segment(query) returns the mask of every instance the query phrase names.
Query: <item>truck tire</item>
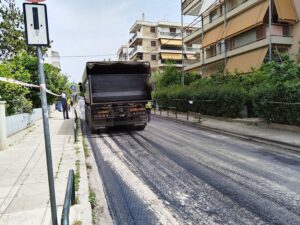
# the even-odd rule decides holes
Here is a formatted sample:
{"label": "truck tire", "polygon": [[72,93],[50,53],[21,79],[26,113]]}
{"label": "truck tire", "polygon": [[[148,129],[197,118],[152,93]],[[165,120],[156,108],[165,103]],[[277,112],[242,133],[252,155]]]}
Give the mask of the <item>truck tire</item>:
{"label": "truck tire", "polygon": [[143,131],[145,129],[146,125],[142,125],[140,126],[136,126],[135,129],[137,131]]}
{"label": "truck tire", "polygon": [[88,126],[89,124],[87,113],[85,113],[85,121]]}
{"label": "truck tire", "polygon": [[97,131],[94,127],[90,126],[90,130],[91,134],[97,134],[98,130]]}

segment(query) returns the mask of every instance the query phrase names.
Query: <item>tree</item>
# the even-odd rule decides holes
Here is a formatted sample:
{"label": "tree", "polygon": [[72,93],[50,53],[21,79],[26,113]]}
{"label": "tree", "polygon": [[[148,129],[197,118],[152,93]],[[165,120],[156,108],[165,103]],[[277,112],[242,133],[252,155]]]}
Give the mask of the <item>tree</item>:
{"label": "tree", "polygon": [[[53,66],[49,64],[44,64],[46,84],[48,89],[55,93],[61,94],[63,92],[68,93],[69,86],[68,77],[65,75],[61,74],[60,69]],[[24,52],[17,55],[14,59],[27,72],[31,75],[29,82],[33,84],[39,85],[38,66],[38,61],[36,56],[29,55],[25,52]],[[33,106],[35,108],[41,107],[40,93],[39,89],[31,89],[31,91],[27,94],[27,98],[32,100]],[[48,104],[53,104],[57,99],[57,97],[48,94],[47,96]]]}
{"label": "tree", "polygon": [[[152,83],[157,89],[167,87],[174,85],[181,85],[182,83],[182,72],[171,63],[168,63],[164,68],[162,72],[156,72],[152,78],[151,81]],[[184,80],[185,85],[188,85],[196,80],[201,78],[201,76],[194,72],[185,72],[184,75]]]}
{"label": "tree", "polygon": [[27,47],[26,45],[24,33],[24,29],[23,14],[20,9],[16,5],[15,0],[0,0],[0,61],[11,58],[19,52],[23,50],[27,51],[30,54],[35,54],[35,50],[31,47]]}
{"label": "tree", "polygon": [[[7,111],[8,115],[25,112],[31,112],[32,108],[32,102],[26,98],[26,94],[30,93],[30,89],[26,88],[23,88],[18,85],[0,82],[0,92],[1,100],[7,101]],[[27,82],[30,80],[30,74],[25,70],[23,66],[19,64],[17,60],[8,61],[6,60],[0,64],[0,76],[5,76],[3,77],[11,78],[22,81]]]}

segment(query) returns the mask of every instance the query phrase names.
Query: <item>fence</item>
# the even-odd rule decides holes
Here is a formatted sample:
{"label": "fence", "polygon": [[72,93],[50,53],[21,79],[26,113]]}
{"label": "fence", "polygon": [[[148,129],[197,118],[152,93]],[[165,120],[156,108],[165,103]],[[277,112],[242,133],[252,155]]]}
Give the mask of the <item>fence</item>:
{"label": "fence", "polygon": [[42,119],[42,109],[40,108],[36,109],[34,109],[32,113],[26,113],[14,115],[6,117],[6,121],[7,127],[6,125],[7,136],[10,136],[20,131],[25,129],[31,125],[36,121],[40,119]]}
{"label": "fence", "polygon": [[61,219],[61,225],[69,225],[69,213],[71,205],[74,205],[75,203],[75,192],[74,175],[74,170],[70,170],[69,173],[68,180],[65,197],[62,214]]}
{"label": "fence", "polygon": [[[32,113],[25,113],[9,116],[6,117],[5,112],[5,106],[6,102],[0,101],[0,150],[6,149],[7,145],[7,137],[8,137],[21,131],[27,128],[33,124],[38,120],[42,119],[42,108],[34,109]],[[48,110],[49,114],[55,109],[55,105],[50,105],[52,106],[48,106]]]}

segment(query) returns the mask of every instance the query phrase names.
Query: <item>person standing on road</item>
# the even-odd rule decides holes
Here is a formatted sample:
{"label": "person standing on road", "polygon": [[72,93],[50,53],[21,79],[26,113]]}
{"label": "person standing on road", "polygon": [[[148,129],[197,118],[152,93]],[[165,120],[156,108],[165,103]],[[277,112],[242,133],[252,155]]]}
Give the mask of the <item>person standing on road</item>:
{"label": "person standing on road", "polygon": [[68,107],[67,98],[65,93],[62,93],[62,97],[61,99],[63,111],[63,115],[64,119],[69,119],[68,111]]}
{"label": "person standing on road", "polygon": [[148,124],[151,120],[151,114],[152,104],[149,100],[149,103],[148,101],[145,107],[148,119]]}

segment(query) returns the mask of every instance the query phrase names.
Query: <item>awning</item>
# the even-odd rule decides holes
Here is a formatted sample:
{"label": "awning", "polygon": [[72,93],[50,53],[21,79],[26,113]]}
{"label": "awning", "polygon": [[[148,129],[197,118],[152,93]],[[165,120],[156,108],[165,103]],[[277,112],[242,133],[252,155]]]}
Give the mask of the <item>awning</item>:
{"label": "awning", "polygon": [[232,36],[236,35],[245,31],[251,29],[260,25],[263,24],[263,21],[268,9],[269,3],[268,1],[264,0],[261,3],[248,10],[229,20],[222,38],[228,38]]}
{"label": "awning", "polygon": [[280,21],[289,22],[294,22],[298,21],[298,18],[295,9],[294,5],[293,0],[274,0],[278,15],[278,17]]}
{"label": "awning", "polygon": [[182,60],[182,54],[177,54],[165,53],[161,53],[161,58],[165,60]]}
{"label": "awning", "polygon": [[231,73],[237,72],[241,73],[245,73],[250,72],[252,68],[259,68],[263,62],[268,50],[268,46],[264,48],[259,49],[229,58],[226,66],[226,70]]}
{"label": "awning", "polygon": [[162,39],[160,40],[162,45],[177,46],[182,46],[182,40],[178,40],[166,39]]}
{"label": "awning", "polygon": [[197,56],[196,55],[188,54],[187,53],[186,58],[189,60],[197,60]]}
{"label": "awning", "polygon": [[205,33],[202,43],[202,48],[204,48],[217,42],[222,39],[222,37],[224,30],[224,24],[222,24],[213,29],[208,31],[209,32]]}

